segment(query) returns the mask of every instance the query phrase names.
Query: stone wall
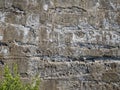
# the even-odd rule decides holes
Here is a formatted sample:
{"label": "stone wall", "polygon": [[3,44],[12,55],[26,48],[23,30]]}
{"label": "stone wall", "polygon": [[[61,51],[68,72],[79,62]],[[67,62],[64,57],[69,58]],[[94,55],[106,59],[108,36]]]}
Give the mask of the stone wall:
{"label": "stone wall", "polygon": [[2,75],[4,64],[8,64],[12,70],[13,66],[13,63],[17,63],[19,68],[19,72],[22,78],[27,81],[30,77],[36,74],[40,75],[42,81],[41,86],[42,90],[98,90],[96,89],[103,90],[120,90],[120,29],[120,0],[0,0],[0,74]]}

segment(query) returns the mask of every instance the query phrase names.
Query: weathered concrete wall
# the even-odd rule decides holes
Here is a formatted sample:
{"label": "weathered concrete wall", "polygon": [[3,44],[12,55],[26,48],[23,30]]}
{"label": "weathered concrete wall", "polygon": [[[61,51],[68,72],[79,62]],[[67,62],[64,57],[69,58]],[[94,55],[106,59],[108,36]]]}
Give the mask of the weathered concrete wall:
{"label": "weathered concrete wall", "polygon": [[120,0],[0,0],[0,66],[1,66],[0,70],[0,74],[2,74],[2,68],[6,62],[12,69],[13,63],[17,63],[19,67],[19,71],[21,75],[21,77],[25,79],[36,74],[38,72],[42,79],[42,90],[97,90],[99,87],[99,90],[120,90],[120,29]]}

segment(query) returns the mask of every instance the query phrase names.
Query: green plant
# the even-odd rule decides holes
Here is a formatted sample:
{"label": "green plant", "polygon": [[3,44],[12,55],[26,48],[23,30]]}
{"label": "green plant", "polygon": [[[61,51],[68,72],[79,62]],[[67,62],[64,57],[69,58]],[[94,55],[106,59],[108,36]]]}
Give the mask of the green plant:
{"label": "green plant", "polygon": [[6,65],[4,69],[4,79],[0,84],[0,90],[39,90],[39,86],[40,82],[39,78],[37,77],[34,78],[31,83],[29,83],[25,84],[21,81],[20,76],[18,73],[17,69],[17,65],[14,66],[13,73],[11,73],[9,67]]}

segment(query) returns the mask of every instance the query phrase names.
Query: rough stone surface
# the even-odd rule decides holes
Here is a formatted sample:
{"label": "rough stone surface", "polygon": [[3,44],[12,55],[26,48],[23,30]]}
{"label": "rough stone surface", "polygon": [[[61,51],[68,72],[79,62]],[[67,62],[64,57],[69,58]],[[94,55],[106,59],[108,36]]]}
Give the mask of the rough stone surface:
{"label": "rough stone surface", "polygon": [[120,90],[120,29],[120,0],[0,0],[0,78],[3,74],[3,70],[4,64],[8,64],[12,70],[13,66],[13,63],[17,63],[19,67],[19,72],[21,76],[24,80],[28,80],[32,76],[36,74],[40,75],[42,81],[41,86],[42,90],[99,90],[116,90]]}

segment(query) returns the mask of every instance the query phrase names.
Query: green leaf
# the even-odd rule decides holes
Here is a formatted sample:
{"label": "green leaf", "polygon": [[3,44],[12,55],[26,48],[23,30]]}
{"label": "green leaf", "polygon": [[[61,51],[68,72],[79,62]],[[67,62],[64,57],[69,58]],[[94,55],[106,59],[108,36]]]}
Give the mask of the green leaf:
{"label": "green leaf", "polygon": [[25,84],[21,81],[20,76],[18,73],[18,70],[17,65],[14,65],[13,74],[11,73],[9,67],[6,65],[4,69],[4,80],[0,82],[0,90],[39,90],[40,80],[38,77],[35,77],[32,81],[32,83],[29,83]]}

